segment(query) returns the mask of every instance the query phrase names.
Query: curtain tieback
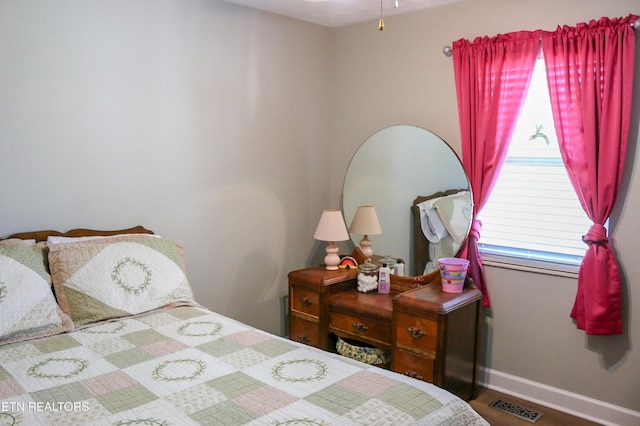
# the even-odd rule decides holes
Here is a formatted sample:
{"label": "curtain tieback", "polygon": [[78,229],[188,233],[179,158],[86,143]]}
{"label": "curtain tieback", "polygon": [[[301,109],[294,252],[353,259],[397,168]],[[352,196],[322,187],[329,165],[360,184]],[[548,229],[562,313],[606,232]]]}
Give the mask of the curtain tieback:
{"label": "curtain tieback", "polygon": [[594,244],[603,245],[608,243],[607,232],[605,227],[601,224],[593,224],[590,228],[588,232],[582,237],[582,241],[589,245]]}
{"label": "curtain tieback", "polygon": [[480,237],[480,232],[482,228],[482,222],[478,220],[474,219],[472,222],[471,228],[469,234],[469,236],[473,237],[476,241],[478,241]]}

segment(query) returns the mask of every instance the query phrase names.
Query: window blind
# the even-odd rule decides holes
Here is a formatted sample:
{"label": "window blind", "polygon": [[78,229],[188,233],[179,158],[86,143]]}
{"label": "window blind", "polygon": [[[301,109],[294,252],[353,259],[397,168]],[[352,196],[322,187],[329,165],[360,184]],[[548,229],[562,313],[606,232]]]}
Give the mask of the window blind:
{"label": "window blind", "polygon": [[581,239],[591,225],[578,202],[563,165],[561,159],[530,159],[507,158],[503,167],[500,178],[491,195],[491,202],[484,207],[479,216],[483,224],[480,243],[495,252],[500,247],[504,247],[503,253],[515,256],[560,262],[579,263],[586,250],[586,246]]}
{"label": "window blind", "polygon": [[526,260],[525,264],[545,262],[567,265],[579,265],[586,250],[586,246],[581,239],[591,225],[576,196],[562,161],[554,127],[543,59],[537,59],[527,96],[514,130],[505,162],[490,198],[478,216],[483,224],[479,246],[482,253],[494,256]]}

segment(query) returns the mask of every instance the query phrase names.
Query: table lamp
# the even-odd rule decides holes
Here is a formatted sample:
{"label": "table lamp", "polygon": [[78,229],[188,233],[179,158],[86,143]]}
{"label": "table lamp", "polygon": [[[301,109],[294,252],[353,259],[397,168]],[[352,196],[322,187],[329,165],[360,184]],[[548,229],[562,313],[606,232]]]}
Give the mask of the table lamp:
{"label": "table lamp", "polygon": [[315,240],[325,241],[329,242],[326,248],[326,255],[324,259],[327,270],[337,270],[340,260],[338,253],[338,248],[335,244],[336,241],[345,241],[349,239],[349,235],[347,229],[343,216],[340,210],[326,209],[323,212],[314,235]]}
{"label": "table lamp", "polygon": [[373,251],[371,247],[372,243],[368,238],[368,235],[377,235],[382,233],[381,227],[375,210],[374,206],[359,206],[354,215],[349,231],[351,233],[365,236],[360,242],[360,249],[366,258],[371,258]]}

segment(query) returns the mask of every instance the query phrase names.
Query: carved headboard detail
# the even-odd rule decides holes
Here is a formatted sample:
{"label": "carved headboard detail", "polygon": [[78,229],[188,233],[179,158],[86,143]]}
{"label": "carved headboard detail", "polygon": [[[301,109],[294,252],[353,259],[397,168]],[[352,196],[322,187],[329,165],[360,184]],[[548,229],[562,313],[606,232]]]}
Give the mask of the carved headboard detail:
{"label": "carved headboard detail", "polygon": [[16,233],[6,238],[33,239],[37,241],[46,241],[49,236],[77,237],[90,236],[109,236],[121,234],[153,234],[153,231],[147,229],[142,226],[137,226],[127,229],[106,231],[81,228],[73,229],[66,232],[61,232],[53,230],[47,230]]}

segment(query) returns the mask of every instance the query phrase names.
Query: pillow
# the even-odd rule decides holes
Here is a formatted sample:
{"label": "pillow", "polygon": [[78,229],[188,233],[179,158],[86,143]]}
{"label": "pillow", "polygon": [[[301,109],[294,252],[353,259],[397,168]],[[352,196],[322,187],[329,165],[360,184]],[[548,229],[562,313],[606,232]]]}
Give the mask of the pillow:
{"label": "pillow", "polygon": [[131,316],[156,309],[181,305],[195,305],[191,288],[186,278],[182,246],[180,242],[144,235],[130,235],[101,239],[97,239],[57,244],[49,244],[49,265],[55,290],[61,309],[71,317],[76,328],[111,319]]}
{"label": "pillow", "polygon": [[435,202],[434,206],[446,229],[455,242],[459,243],[463,242],[467,235],[472,218],[472,206],[471,197],[469,191],[462,191],[448,196],[441,197]]}
{"label": "pillow", "polygon": [[0,240],[0,344],[57,334],[73,329],[73,325],[70,319],[58,307],[51,288],[51,279],[45,268],[44,244],[31,244],[18,239]]}
{"label": "pillow", "polygon": [[54,236],[47,236],[47,244],[53,244],[73,242],[84,241],[99,239],[106,239],[119,237],[124,236],[149,236],[153,237],[160,238],[160,236],[156,234],[116,234],[118,235],[104,236],[90,236],[76,237]]}

